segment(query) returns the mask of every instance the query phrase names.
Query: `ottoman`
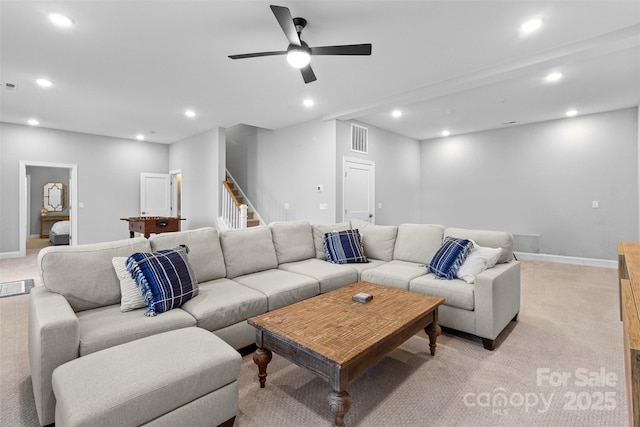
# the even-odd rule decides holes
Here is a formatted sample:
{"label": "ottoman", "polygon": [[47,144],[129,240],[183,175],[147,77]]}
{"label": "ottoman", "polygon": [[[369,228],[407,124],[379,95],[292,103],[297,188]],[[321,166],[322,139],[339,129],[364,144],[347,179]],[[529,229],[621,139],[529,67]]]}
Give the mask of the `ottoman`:
{"label": "ottoman", "polygon": [[167,426],[185,425],[200,426],[232,425],[238,408],[238,379],[240,371],[241,357],[239,353],[212,333],[200,328],[191,327],[158,334],[99,351],[73,360],[60,366],[54,370],[52,378],[53,390],[56,398],[55,423],[59,426],[136,426],[140,425]]}

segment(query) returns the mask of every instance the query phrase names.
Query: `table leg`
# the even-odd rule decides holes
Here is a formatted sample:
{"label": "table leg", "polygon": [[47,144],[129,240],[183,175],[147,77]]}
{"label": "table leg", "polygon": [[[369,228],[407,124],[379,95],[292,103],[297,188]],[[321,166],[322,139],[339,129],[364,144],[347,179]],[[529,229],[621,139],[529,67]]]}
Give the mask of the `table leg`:
{"label": "table leg", "polygon": [[263,348],[257,348],[253,355],[253,361],[258,365],[259,373],[258,375],[260,384],[260,388],[264,388],[265,386],[267,374],[266,370],[267,364],[271,361],[272,357],[272,353],[270,350]]}
{"label": "table leg", "polygon": [[328,394],[328,400],[331,412],[334,414],[334,427],[344,427],[344,418],[346,414],[350,408],[351,404],[351,398],[349,394],[345,391],[337,392],[333,390]]}
{"label": "table leg", "polygon": [[429,337],[429,342],[430,352],[432,356],[435,355],[437,344],[436,346],[436,341],[437,337],[441,334],[441,328],[438,324],[438,309],[436,308],[433,313],[433,322],[426,327],[425,331]]}

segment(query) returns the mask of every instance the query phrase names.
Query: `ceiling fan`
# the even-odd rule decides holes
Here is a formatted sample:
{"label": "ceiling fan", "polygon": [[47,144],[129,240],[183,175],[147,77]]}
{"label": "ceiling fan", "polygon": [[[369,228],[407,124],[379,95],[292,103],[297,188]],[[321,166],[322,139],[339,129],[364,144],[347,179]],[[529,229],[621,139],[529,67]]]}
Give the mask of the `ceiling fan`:
{"label": "ceiling fan", "polygon": [[233,55],[228,56],[232,59],[240,59],[267,56],[282,55],[287,55],[288,62],[295,68],[299,68],[305,83],[309,83],[315,81],[316,77],[309,63],[311,55],[371,55],[372,44],[360,44],[314,47],[310,47],[299,37],[307,23],[306,19],[297,17],[293,18],[288,8],[279,6],[271,5],[270,7],[275,17],[282,29],[289,42],[288,50],[282,51],[275,51]]}

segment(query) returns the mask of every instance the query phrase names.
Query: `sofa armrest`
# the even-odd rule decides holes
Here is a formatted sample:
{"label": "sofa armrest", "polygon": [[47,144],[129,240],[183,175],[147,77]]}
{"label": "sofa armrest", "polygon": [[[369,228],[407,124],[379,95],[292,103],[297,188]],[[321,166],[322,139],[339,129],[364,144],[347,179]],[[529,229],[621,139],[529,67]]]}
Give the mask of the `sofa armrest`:
{"label": "sofa armrest", "polygon": [[492,340],[501,332],[518,313],[520,309],[520,265],[518,261],[513,260],[507,263],[499,264],[494,267],[483,272],[476,276],[474,292],[476,317],[476,335]]}
{"label": "sofa armrest", "polygon": [[79,345],[79,320],[63,295],[50,292],[43,287],[36,287],[31,290],[29,305],[29,359],[33,391],[40,425],[47,425],[55,422],[55,399],[52,387],[52,374],[54,369],[63,364],[78,357]]}

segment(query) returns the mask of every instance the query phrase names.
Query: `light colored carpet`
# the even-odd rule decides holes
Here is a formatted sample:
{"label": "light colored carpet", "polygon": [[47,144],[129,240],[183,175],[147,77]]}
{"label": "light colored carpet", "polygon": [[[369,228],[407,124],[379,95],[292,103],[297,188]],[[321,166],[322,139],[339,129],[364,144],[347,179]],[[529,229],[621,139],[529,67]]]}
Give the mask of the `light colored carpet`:
{"label": "light colored carpet", "polygon": [[[414,336],[388,357],[352,382],[348,388],[354,402],[346,417],[347,426],[627,426],[627,411],[623,361],[622,325],[619,321],[617,275],[616,270],[530,261],[522,261],[522,306],[518,322],[513,322],[499,339],[495,352],[484,350],[479,339],[447,330],[439,339],[435,358],[429,355],[427,338],[422,333]],[[240,406],[235,426],[328,426],[332,418],[326,400],[328,388],[322,380],[276,355],[268,366],[267,387],[260,390],[251,354],[243,357],[240,381]],[[27,362],[27,295],[0,299],[0,359],[0,426],[37,426]],[[608,378],[608,385],[597,381],[602,371]],[[585,375],[594,378],[592,383],[583,384]],[[568,375],[565,382],[555,380]]]}

